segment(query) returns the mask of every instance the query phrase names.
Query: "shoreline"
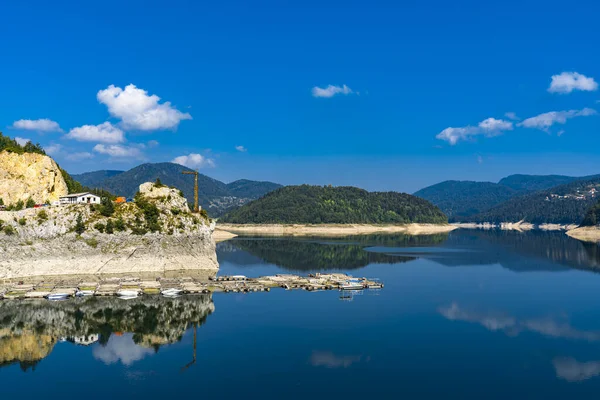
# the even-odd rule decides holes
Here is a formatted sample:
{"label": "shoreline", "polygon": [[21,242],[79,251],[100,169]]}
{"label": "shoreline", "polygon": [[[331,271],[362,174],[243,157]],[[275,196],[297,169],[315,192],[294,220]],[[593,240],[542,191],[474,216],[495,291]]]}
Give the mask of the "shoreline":
{"label": "shoreline", "polygon": [[123,233],[107,234],[84,234],[80,236],[71,233],[48,239],[40,239],[26,240],[17,236],[10,237],[0,244],[0,280],[20,279],[24,280],[43,276],[47,277],[90,276],[138,275],[158,277],[188,274],[215,274],[220,267],[216,257],[215,242],[207,229],[197,234],[189,235],[177,235],[149,234],[141,236]]}
{"label": "shoreline", "polygon": [[534,224],[522,221],[517,222],[513,222],[491,223],[487,222],[483,223],[452,223],[453,226],[463,229],[480,229],[489,230],[493,229],[521,231],[522,232],[534,230],[549,231],[569,231],[577,228],[578,224],[551,224],[547,223],[541,224]]}
{"label": "shoreline", "polygon": [[600,227],[580,227],[578,228],[572,229],[566,232],[566,235],[575,239],[586,242],[600,243]]}
{"label": "shoreline", "polygon": [[452,225],[430,224],[385,225],[355,224],[325,224],[319,225],[295,224],[217,224],[216,230],[225,232],[236,235],[239,234],[257,234],[273,236],[340,236],[361,235],[381,233],[402,233],[410,235],[429,235],[449,232],[458,228]]}

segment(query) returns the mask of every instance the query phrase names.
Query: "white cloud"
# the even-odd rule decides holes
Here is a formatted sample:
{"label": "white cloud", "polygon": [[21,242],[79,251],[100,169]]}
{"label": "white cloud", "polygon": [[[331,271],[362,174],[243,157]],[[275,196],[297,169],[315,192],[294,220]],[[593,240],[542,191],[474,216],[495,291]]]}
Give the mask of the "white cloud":
{"label": "white cloud", "polygon": [[107,89],[101,90],[97,93],[97,98],[99,102],[106,105],[110,114],[115,117],[121,119],[124,128],[129,129],[147,131],[166,129],[176,129],[182,120],[193,119],[189,113],[183,113],[171,106],[171,102],[165,102],[159,105],[160,97],[153,95],[148,95],[147,91],[137,88],[135,85],[131,84],[124,89],[110,85]]}
{"label": "white cloud", "polygon": [[321,88],[316,86],[312,88],[312,93],[313,97],[331,98],[337,94],[342,94],[346,95],[351,94],[354,92],[345,84],[341,86],[328,85],[326,88]]}
{"label": "white cloud", "polygon": [[20,145],[23,146],[29,142],[30,142],[30,139],[26,138],[17,137],[16,136],[14,140]]}
{"label": "white cloud", "polygon": [[107,346],[94,346],[93,353],[94,358],[102,361],[107,365],[117,363],[119,362],[126,366],[130,366],[135,362],[140,360],[149,355],[154,354],[154,350],[137,345],[133,340],[133,334],[129,333],[126,333],[121,336],[111,335],[106,345]]}
{"label": "white cloud", "polygon": [[176,163],[190,168],[197,169],[205,167],[215,167],[215,163],[213,159],[208,158],[200,154],[192,153],[188,155],[184,155],[177,157],[172,160],[173,163]]}
{"label": "white cloud", "polygon": [[449,127],[445,129],[436,136],[438,139],[447,141],[450,145],[454,145],[461,140],[467,140],[475,136],[482,135],[489,137],[500,135],[503,131],[512,130],[513,128],[513,123],[509,121],[492,118],[487,118],[479,123],[477,126],[456,127]]}
{"label": "white cloud", "polygon": [[585,108],[580,110],[554,111],[541,114],[534,117],[528,118],[517,125],[519,126],[538,129],[546,131],[554,124],[565,124],[567,120],[576,117],[597,115],[597,112],[593,109],[589,108]]}
{"label": "white cloud", "polygon": [[515,114],[517,113],[511,112],[507,112],[503,115],[505,115],[505,117],[511,120],[520,120],[520,118]]}
{"label": "white cloud", "polygon": [[494,312],[479,312],[462,308],[456,303],[452,303],[451,305],[439,308],[438,312],[446,318],[453,321],[463,321],[477,323],[492,331],[502,331],[508,335],[515,336],[523,332],[532,332],[540,334],[547,337],[594,342],[600,341],[600,331],[586,331],[577,329],[570,325],[569,320],[557,320],[550,318],[533,318],[520,320],[504,313]]}
{"label": "white cloud", "polygon": [[60,153],[63,147],[62,145],[58,144],[50,144],[52,145],[45,146],[44,149],[46,153],[52,156],[52,155],[56,155]]}
{"label": "white cloud", "polygon": [[151,140],[147,142],[147,146],[151,148],[159,146],[159,142],[155,140]]}
{"label": "white cloud", "polygon": [[569,382],[580,382],[591,378],[600,375],[600,361],[583,362],[579,362],[573,358],[561,358],[555,358],[552,362],[556,372],[557,377],[565,380]]}
{"label": "white cloud", "polygon": [[480,154],[479,156],[478,154],[477,159],[478,164],[482,164],[484,161],[482,156]]}
{"label": "white cloud", "polygon": [[235,149],[240,152],[247,152],[247,150],[244,146],[240,145],[239,146],[235,146]]}
{"label": "white cloud", "polygon": [[92,150],[98,153],[108,155],[114,158],[142,158],[143,155],[140,149],[136,147],[117,145],[111,145],[97,144]]}
{"label": "white cloud", "polygon": [[62,132],[62,130],[57,122],[53,121],[49,119],[39,119],[35,120],[21,119],[13,123],[12,128],[24,130],[27,130],[43,132]]}
{"label": "white cloud", "polygon": [[124,132],[120,129],[114,126],[109,122],[105,122],[99,125],[86,125],[71,129],[69,133],[64,137],[71,139],[82,141],[106,143],[113,144],[125,142]]}
{"label": "white cloud", "polygon": [[75,152],[77,153],[72,153],[68,154],[65,158],[71,161],[81,161],[87,159],[93,158],[95,156],[91,153],[87,152]]}
{"label": "white cloud", "polygon": [[594,91],[598,89],[598,85],[593,78],[574,72],[562,72],[560,75],[552,75],[550,87],[548,88],[548,92],[553,93],[561,93],[563,94],[570,93],[575,90],[586,91]]}

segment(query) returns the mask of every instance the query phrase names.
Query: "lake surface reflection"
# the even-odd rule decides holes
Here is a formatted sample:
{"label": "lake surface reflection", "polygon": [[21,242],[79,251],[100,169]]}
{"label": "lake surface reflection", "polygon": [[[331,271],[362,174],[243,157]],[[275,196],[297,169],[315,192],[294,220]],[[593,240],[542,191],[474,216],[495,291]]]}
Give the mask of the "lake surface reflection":
{"label": "lake surface reflection", "polygon": [[268,293],[198,295],[167,299],[156,296],[127,301],[111,298],[94,298],[61,302],[33,301],[0,301],[0,383],[4,395],[30,398],[70,393],[96,399],[128,394],[135,397],[192,396],[287,398],[321,398],[344,395],[376,396],[383,398],[595,398],[600,391],[600,312],[595,301],[600,289],[600,253],[598,245],[584,244],[559,233],[460,230],[444,235],[413,237],[399,235],[367,236],[335,239],[313,238],[237,238],[217,245],[222,274],[262,275],[266,274],[341,271],[358,276],[381,278],[387,286],[381,291],[368,291],[341,299],[337,291],[314,292],[274,290]]}

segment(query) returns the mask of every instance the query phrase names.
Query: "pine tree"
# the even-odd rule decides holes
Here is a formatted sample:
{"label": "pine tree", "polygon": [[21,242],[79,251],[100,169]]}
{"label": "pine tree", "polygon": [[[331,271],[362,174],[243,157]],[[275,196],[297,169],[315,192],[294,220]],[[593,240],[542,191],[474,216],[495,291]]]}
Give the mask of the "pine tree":
{"label": "pine tree", "polygon": [[82,215],[80,213],[77,215],[76,224],[73,230],[79,235],[81,235],[85,230],[86,229],[82,219]]}

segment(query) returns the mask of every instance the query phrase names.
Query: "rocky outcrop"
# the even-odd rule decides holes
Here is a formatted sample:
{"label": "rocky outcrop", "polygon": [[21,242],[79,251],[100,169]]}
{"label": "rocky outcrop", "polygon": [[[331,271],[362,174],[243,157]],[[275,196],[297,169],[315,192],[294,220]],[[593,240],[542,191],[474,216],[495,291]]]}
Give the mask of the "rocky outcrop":
{"label": "rocky outcrop", "polygon": [[161,205],[170,209],[178,209],[183,212],[189,212],[189,209],[187,201],[181,194],[180,190],[162,185],[163,186],[159,186],[154,183],[147,182],[139,186],[139,193],[148,199],[160,200]]}
{"label": "rocky outcrop", "polygon": [[20,200],[25,201],[31,198],[37,203],[42,203],[46,201],[56,201],[61,196],[68,194],[67,186],[58,166],[50,157],[44,155],[32,153],[17,154],[4,151],[0,153],[0,198],[2,198],[5,204],[14,204]]}
{"label": "rocky outcrop", "polygon": [[[186,199],[180,196],[178,190],[155,186],[151,183],[142,185],[135,203],[116,204],[112,216],[103,215],[102,207],[84,204],[0,212],[0,227],[9,227],[9,234],[5,228],[0,234],[0,279],[27,278],[38,276],[83,276],[120,275],[124,274],[161,276],[178,271],[190,275],[214,275],[220,266],[217,261],[215,242],[212,236],[214,225],[202,215],[189,213]],[[84,227],[77,235],[75,228],[79,215]],[[104,229],[110,224],[114,227],[109,233]]]}

